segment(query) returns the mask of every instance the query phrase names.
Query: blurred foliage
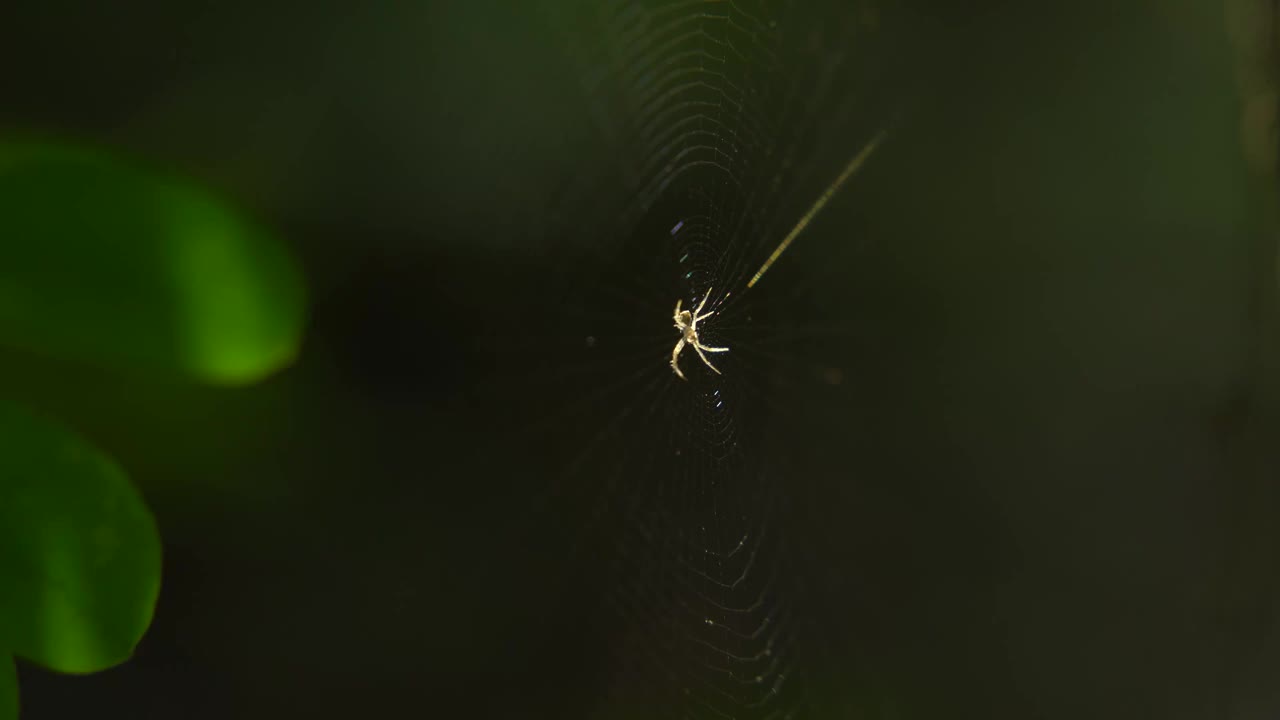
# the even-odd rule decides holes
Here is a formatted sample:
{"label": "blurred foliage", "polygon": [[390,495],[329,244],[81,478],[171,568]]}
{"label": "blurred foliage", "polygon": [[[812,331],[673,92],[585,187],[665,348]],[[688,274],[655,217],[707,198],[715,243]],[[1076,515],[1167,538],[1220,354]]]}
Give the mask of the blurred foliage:
{"label": "blurred foliage", "polygon": [[7,591],[0,601],[0,637],[9,650],[42,665],[67,672],[90,672],[105,669],[127,658],[149,624],[160,581],[160,542],[153,518],[123,472],[107,457],[63,429],[7,403],[0,403],[0,435],[5,441],[0,458],[0,573]]}
{"label": "blurred foliage", "polygon": [[12,659],[5,657],[0,659],[0,717],[16,717],[18,708],[18,695],[16,674]]}
{"label": "blurred foliage", "polygon": [[0,141],[0,217],[4,218],[3,234],[18,241],[5,243],[0,265],[0,339],[12,345],[112,365],[178,372],[212,383],[240,383],[259,379],[291,361],[301,333],[304,297],[300,276],[281,245],[202,190],[187,183],[159,177],[97,150],[48,143]]}
{"label": "blurred foliage", "polygon": [[[53,142],[0,139],[0,322],[0,343],[46,355],[221,384],[256,381],[291,361],[298,347],[303,322],[304,291],[300,273],[281,244],[196,186],[147,172],[103,151]],[[17,717],[17,686],[9,652],[59,672],[97,672],[128,659],[150,624],[161,582],[161,544],[153,516],[122,470],[105,455],[64,428],[0,400],[0,601],[0,661],[7,663],[0,684],[0,720]]]}

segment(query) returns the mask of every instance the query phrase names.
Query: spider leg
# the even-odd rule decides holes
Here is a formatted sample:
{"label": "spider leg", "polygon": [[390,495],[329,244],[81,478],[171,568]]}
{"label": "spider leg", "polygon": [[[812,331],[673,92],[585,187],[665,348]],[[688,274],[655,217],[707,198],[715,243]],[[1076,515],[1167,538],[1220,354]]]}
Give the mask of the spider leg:
{"label": "spider leg", "polygon": [[726,347],[714,347],[704,346],[698,345],[702,350],[708,352],[726,352],[730,349]]}
{"label": "spider leg", "polygon": [[685,344],[685,340],[682,336],[674,347],[671,362],[671,367],[682,380],[686,379],[678,365],[678,357]]}
{"label": "spider leg", "polygon": [[712,289],[708,287],[708,290],[697,307],[693,314],[696,317],[702,310],[710,296]]}
{"label": "spider leg", "polygon": [[[694,313],[694,319],[700,321],[712,316],[718,311],[714,308],[706,312],[705,314],[699,315],[713,290],[709,288],[706,294]],[[723,296],[727,299],[729,294]]]}
{"label": "spider leg", "polygon": [[704,363],[711,369],[718,374],[721,374],[719,370],[709,361],[703,353],[703,349],[698,343],[690,343],[697,352]]}

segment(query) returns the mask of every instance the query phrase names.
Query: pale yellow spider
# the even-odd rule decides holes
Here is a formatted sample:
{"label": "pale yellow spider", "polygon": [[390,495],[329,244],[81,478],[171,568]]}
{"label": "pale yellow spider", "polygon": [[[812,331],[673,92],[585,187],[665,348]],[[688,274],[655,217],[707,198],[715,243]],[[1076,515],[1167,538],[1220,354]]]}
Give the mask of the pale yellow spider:
{"label": "pale yellow spider", "polygon": [[720,375],[720,370],[715,368],[705,356],[703,352],[728,352],[728,348],[707,347],[701,344],[697,332],[697,322],[710,317],[714,314],[713,310],[700,315],[711,293],[709,288],[706,294],[693,312],[682,310],[682,299],[677,300],[673,317],[675,328],[681,332],[681,336],[673,350],[671,361],[671,366],[675,372],[682,380],[686,379],[678,365],[678,358],[686,343],[694,348],[702,360],[710,369]]}

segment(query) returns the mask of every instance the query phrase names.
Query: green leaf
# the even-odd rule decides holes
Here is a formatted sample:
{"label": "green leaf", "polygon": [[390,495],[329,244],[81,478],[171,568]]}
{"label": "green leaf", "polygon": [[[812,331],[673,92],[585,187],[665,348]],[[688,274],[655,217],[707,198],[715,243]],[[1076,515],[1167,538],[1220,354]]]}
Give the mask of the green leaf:
{"label": "green leaf", "polygon": [[44,666],[64,672],[95,672],[128,659],[150,622],[160,583],[160,543],[154,520],[126,476],[111,460],[61,427],[32,415],[9,403],[0,402],[0,646]]}
{"label": "green leaf", "polygon": [[206,381],[229,384],[251,382],[291,362],[299,346],[306,294],[299,271],[285,248],[266,232],[193,184],[148,172],[106,152],[64,144],[0,139],[0,340],[8,345],[108,365],[178,372]]}
{"label": "green leaf", "polygon": [[0,720],[17,720],[19,709],[17,679],[13,659],[0,651]]}

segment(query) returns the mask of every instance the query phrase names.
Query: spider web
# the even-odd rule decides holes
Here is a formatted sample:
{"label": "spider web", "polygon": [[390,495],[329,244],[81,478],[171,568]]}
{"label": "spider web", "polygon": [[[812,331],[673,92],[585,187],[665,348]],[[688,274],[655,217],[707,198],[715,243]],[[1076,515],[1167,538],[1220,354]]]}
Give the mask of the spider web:
{"label": "spider web", "polygon": [[[603,717],[777,718],[823,715],[832,702],[813,698],[814,670],[830,647],[807,553],[814,538],[812,504],[831,489],[821,470],[839,432],[824,429],[832,416],[850,420],[843,379],[852,369],[831,342],[852,332],[848,320],[823,311],[823,293],[840,286],[839,269],[856,256],[856,237],[814,231],[791,252],[750,292],[746,281],[852,157],[885,126],[887,114],[876,84],[888,45],[879,8],[867,2],[824,8],[817,4],[753,0],[641,2],[622,0],[548,6],[545,16],[580,83],[581,125],[570,128],[575,156],[592,159],[566,168],[540,244],[557,262],[536,267],[538,303],[518,314],[517,326],[496,332],[494,354],[519,355],[521,391],[543,410],[517,434],[553,478],[543,506],[566,518],[575,497],[591,522],[566,521],[591,561],[606,568],[598,587],[608,657],[597,715]],[[712,316],[698,324],[701,343],[731,349],[708,357],[723,374],[714,374],[688,346],[678,359],[688,381],[675,377],[668,362],[678,335],[670,317],[677,298],[690,310],[704,299]]]}

